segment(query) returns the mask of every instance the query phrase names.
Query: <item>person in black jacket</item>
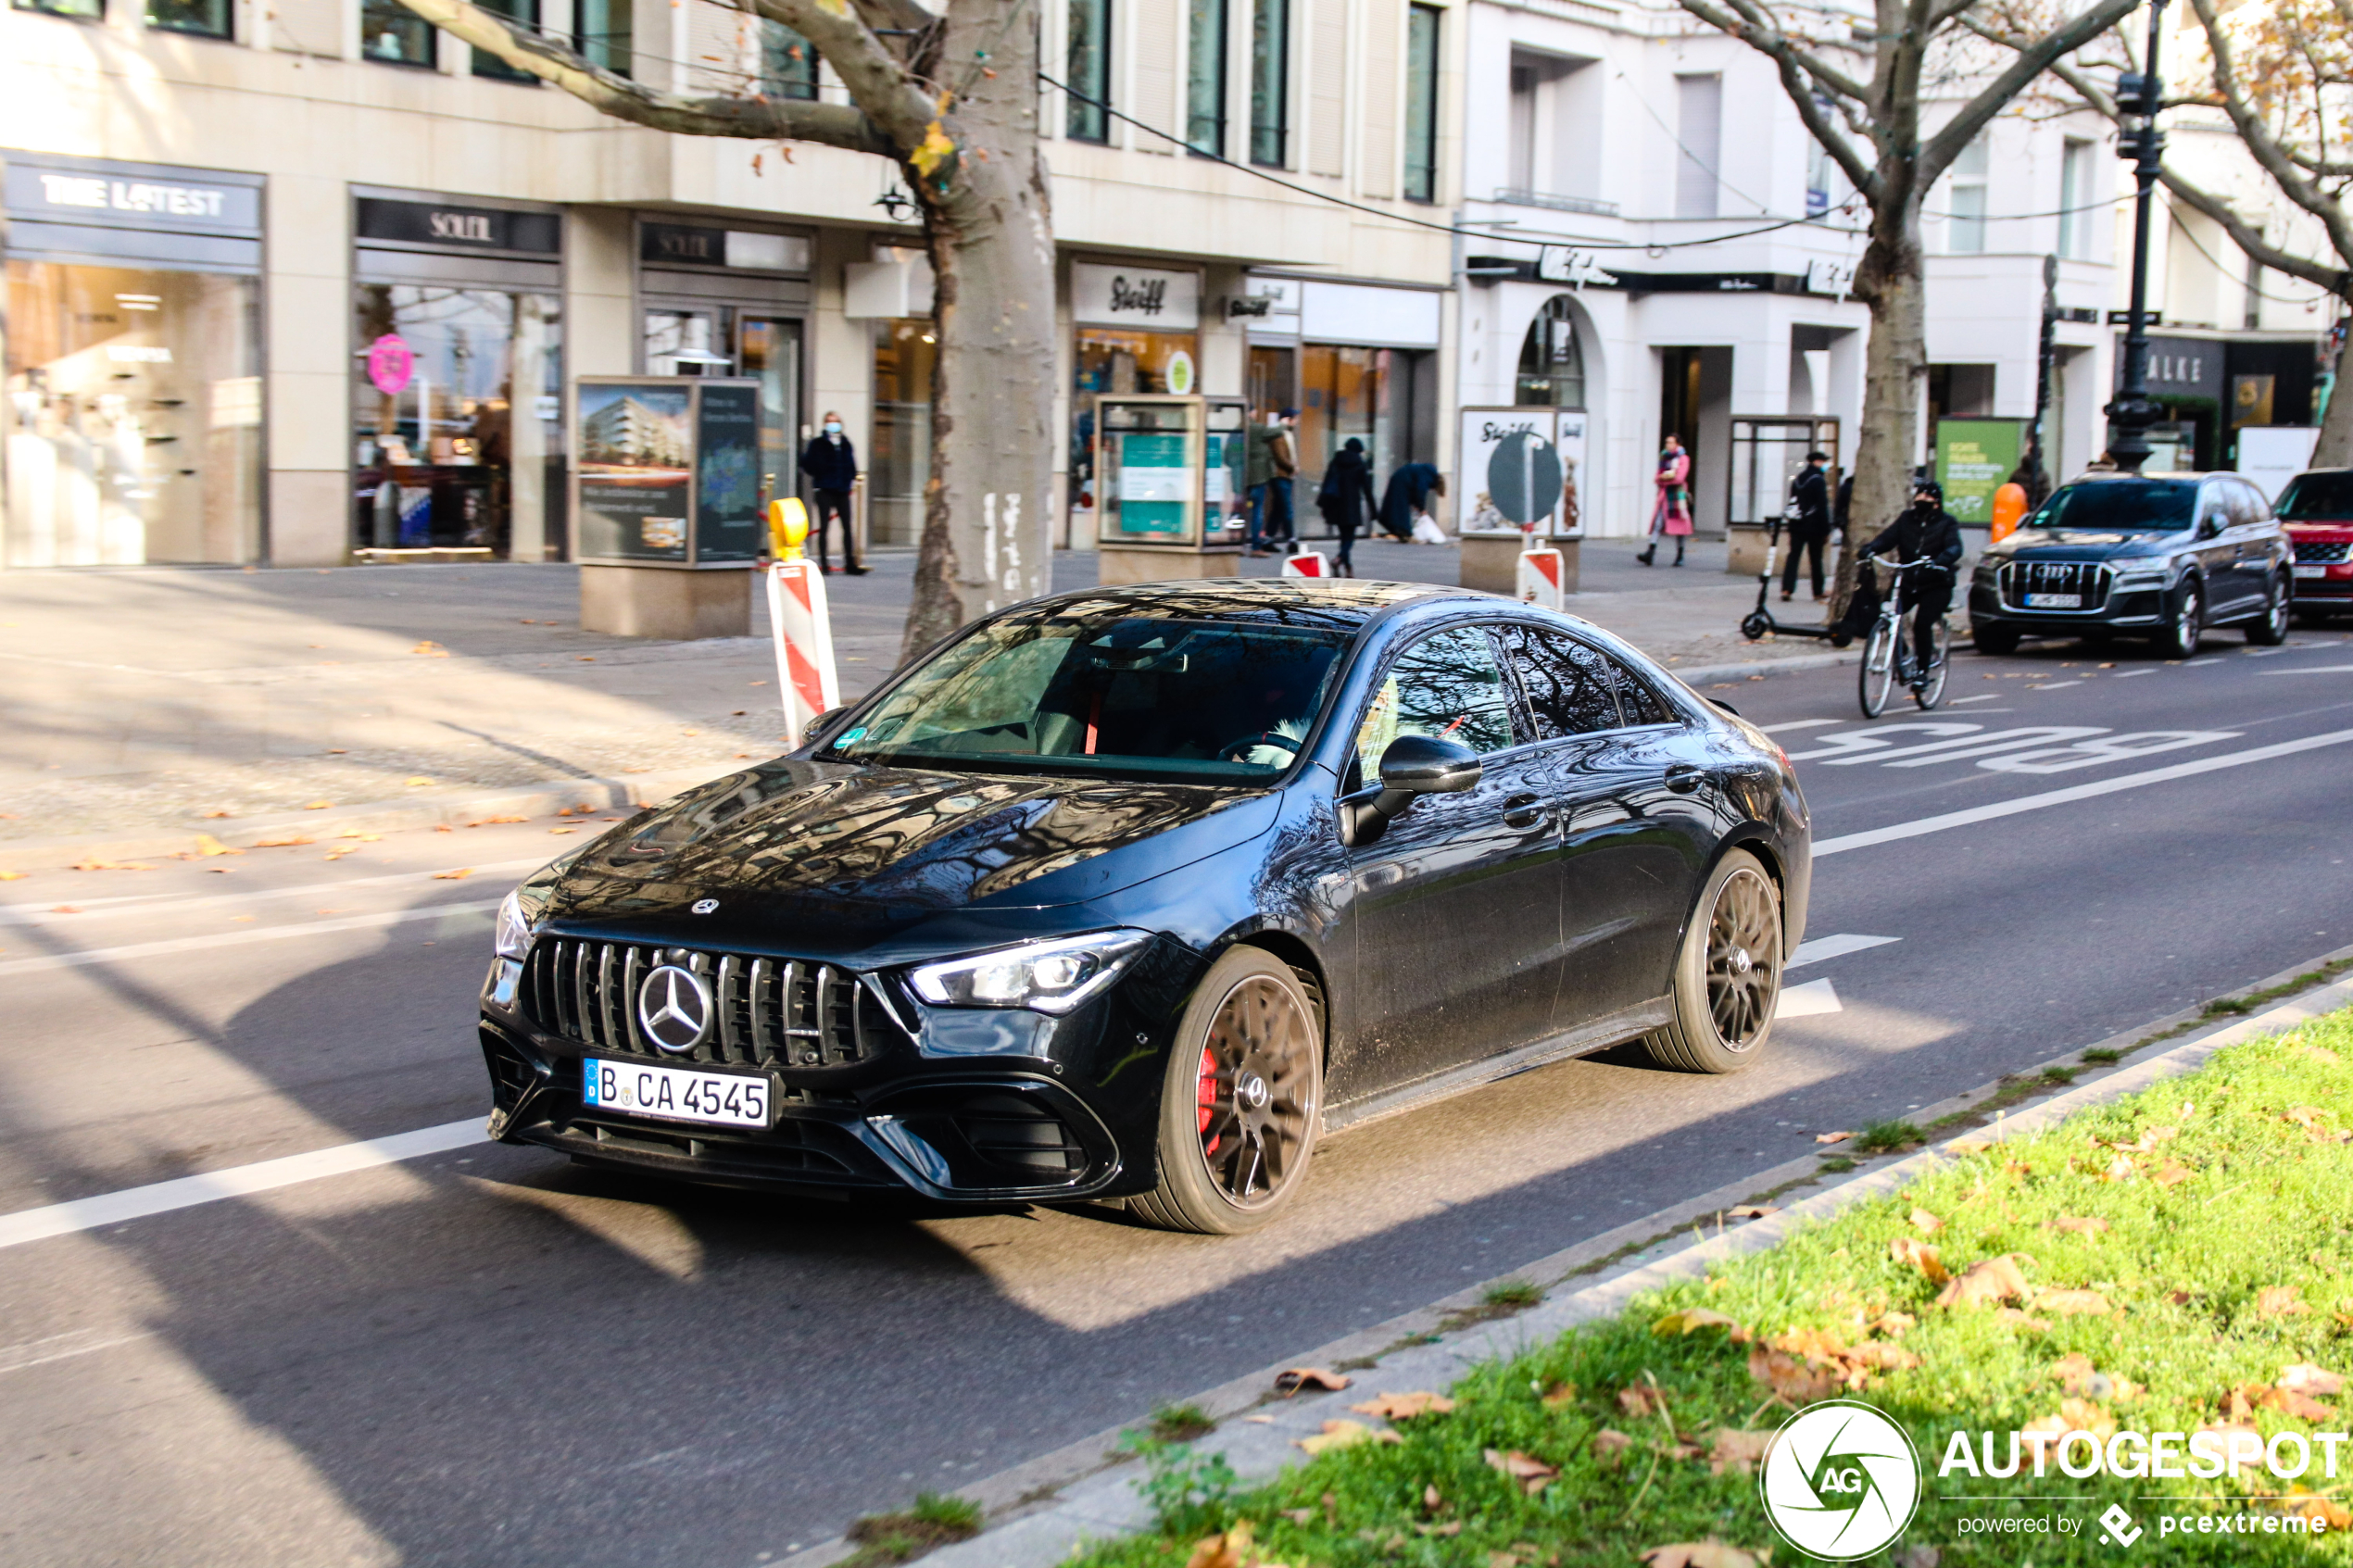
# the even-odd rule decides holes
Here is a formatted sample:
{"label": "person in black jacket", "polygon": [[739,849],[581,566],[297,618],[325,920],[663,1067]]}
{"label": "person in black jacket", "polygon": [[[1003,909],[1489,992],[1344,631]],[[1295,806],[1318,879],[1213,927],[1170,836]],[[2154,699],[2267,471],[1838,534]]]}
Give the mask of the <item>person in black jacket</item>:
{"label": "person in black jacket", "polygon": [[1372,489],[1371,471],[1362,440],[1351,436],[1327,467],[1316,501],[1328,524],[1338,532],[1340,542],[1336,562],[1337,575],[1353,578],[1352,553],[1354,536],[1378,507]]}
{"label": "person in black jacket", "polygon": [[1965,551],[1957,522],[1943,509],[1941,486],[1931,480],[1915,483],[1911,506],[1863,547],[1864,560],[1892,550],[1898,561],[1922,561],[1928,564],[1904,576],[1900,589],[1903,605],[1914,612],[1914,647],[1922,658],[1934,648],[1933,629],[1950,608],[1957,568]]}
{"label": "person in black jacket", "polygon": [[799,466],[812,483],[815,501],[813,525],[815,543],[814,558],[823,572],[831,573],[826,541],[829,521],[838,521],[845,572],[855,576],[867,571],[858,561],[849,509],[850,493],[856,483],[858,469],[853,445],[844,433],[840,415],[829,410],[824,417],[821,433],[807,443]]}
{"label": "person in black jacket", "polygon": [[1824,551],[1831,531],[1831,497],[1824,467],[1828,456],[1818,450],[1807,453],[1805,466],[1793,481],[1790,493],[1789,546],[1782,576],[1780,598],[1784,603],[1793,599],[1799,570],[1801,551],[1809,555],[1813,597],[1818,603],[1825,598]]}

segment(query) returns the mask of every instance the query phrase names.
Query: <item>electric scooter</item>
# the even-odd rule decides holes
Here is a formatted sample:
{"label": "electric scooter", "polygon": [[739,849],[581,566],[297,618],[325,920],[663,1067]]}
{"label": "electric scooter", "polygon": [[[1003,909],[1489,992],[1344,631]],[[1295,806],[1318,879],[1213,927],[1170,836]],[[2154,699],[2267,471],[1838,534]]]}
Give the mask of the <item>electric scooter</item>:
{"label": "electric scooter", "polygon": [[1778,560],[1785,516],[1772,518],[1756,607],[1740,623],[1741,633],[1750,641],[1759,640],[1769,633],[1779,636],[1799,636],[1828,640],[1834,648],[1844,648],[1853,643],[1853,634],[1839,626],[1792,624],[1777,621],[1768,606]]}

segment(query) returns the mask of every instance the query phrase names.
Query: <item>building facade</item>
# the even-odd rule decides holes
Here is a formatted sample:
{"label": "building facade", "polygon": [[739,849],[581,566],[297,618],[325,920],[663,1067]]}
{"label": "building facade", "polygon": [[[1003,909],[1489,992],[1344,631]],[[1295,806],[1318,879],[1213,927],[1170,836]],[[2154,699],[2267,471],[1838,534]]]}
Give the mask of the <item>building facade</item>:
{"label": "building facade", "polygon": [[[625,126],[509,71],[381,0],[42,0],[0,13],[17,90],[0,108],[8,229],[7,419],[0,565],[330,564],[365,558],[565,558],[571,466],[592,433],[572,429],[569,387],[579,375],[728,374],[760,382],[763,473],[778,494],[800,490],[796,454],[824,411],[839,412],[861,453],[867,523],[876,545],[912,543],[926,474],[933,353],[921,234],[887,161],[833,149],[680,137]],[[1445,216],[1456,194],[1460,0],[1068,0],[1046,10],[1043,104],[1059,248],[1060,476],[1066,544],[1093,542],[1092,400],[1105,393],[1187,391],[1301,408],[1308,479],[1344,438],[1362,436],[1382,464],[1446,458],[1453,261]],[[684,91],[841,98],[839,84],[793,35],[708,0],[540,0],[535,20],[607,66]]]}

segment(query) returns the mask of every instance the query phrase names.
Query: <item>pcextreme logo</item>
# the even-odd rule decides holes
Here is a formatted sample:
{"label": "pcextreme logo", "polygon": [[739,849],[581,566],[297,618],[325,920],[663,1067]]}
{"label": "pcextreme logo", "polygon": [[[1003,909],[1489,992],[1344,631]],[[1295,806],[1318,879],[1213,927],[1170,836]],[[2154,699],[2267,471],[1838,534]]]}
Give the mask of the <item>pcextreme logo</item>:
{"label": "pcextreme logo", "polygon": [[1922,1473],[1918,1456],[1905,1430],[1872,1406],[1853,1400],[1829,1400],[1801,1410],[1780,1427],[1760,1474],[1760,1494],[1768,1521],[1784,1540],[1797,1549],[1834,1562],[1869,1557],[1894,1541],[1910,1524],[1920,1498]]}

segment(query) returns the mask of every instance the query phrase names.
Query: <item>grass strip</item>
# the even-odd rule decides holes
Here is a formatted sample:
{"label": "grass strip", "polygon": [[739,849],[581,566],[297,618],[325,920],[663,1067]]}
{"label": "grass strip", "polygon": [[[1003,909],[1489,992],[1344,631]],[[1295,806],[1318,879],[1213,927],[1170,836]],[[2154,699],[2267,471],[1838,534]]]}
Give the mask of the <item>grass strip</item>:
{"label": "grass strip", "polygon": [[[1895,1196],[1866,1201],[1510,1361],[1486,1365],[1451,1389],[1452,1408],[1403,1415],[1389,1402],[1270,1483],[1242,1487],[1219,1456],[1184,1444],[1141,1443],[1155,1529],[1090,1549],[1083,1568],[1232,1568],[1400,1563],[1497,1568],[1635,1563],[1675,1543],[1721,1543],[1721,1563],[1803,1561],[1767,1524],[1753,1471],[1772,1431],[1793,1408],[1832,1395],[1869,1400],[1910,1431],[1925,1467],[1921,1505],[1904,1538],[1871,1560],[1883,1564],[2112,1564],[2120,1556],[2095,1522],[2114,1502],[2146,1529],[2133,1556],[2157,1562],[2269,1563],[2353,1561],[2353,1443],[2328,1477],[2316,1443],[2309,1472],[2291,1482],[2257,1468],[2211,1479],[2070,1478],[2057,1465],[2007,1481],[1936,1474],[1955,1430],[1995,1438],[2060,1430],[2194,1433],[2218,1424],[2271,1436],[2345,1432],[2353,1404],[2353,1009],[2218,1054],[2203,1070],[1939,1167]],[[1980,1304],[1940,1304],[1944,1274],[2000,1286],[2006,1262],[2020,1287]],[[1964,1520],[2073,1519],[2077,1533],[1965,1533]],[[2162,1514],[2242,1521],[2230,1534],[2158,1534]],[[2326,1522],[2321,1535],[2259,1533],[2294,1516]]]}

